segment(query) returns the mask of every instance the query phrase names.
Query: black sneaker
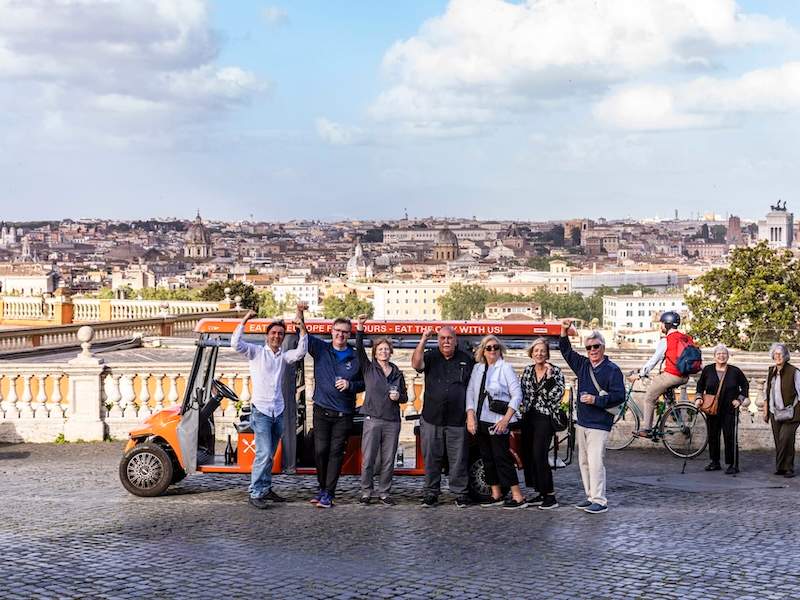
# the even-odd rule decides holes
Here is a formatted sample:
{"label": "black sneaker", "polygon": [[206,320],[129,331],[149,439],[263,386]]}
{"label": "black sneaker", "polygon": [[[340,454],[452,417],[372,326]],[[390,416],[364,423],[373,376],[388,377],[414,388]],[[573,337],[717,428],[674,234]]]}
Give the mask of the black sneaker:
{"label": "black sneaker", "polygon": [[711,462],[703,469],[706,471],[717,471],[721,470],[721,466],[720,463],[715,462]]}
{"label": "black sneaker", "polygon": [[732,465],[728,465],[727,470],[726,468],[725,474],[730,475],[734,475],[738,473],[739,471],[740,470]]}
{"label": "black sneaker", "polygon": [[468,497],[464,495],[461,495],[456,498],[455,502],[455,506],[458,508],[463,508],[468,507],[471,503]]}
{"label": "black sneaker", "polygon": [[277,494],[274,490],[270,489],[270,490],[264,497],[264,499],[277,503],[282,503],[287,502],[287,499]]}
{"label": "black sneaker", "polygon": [[502,505],[502,509],[512,510],[527,508],[527,504],[524,499],[520,501],[517,501],[512,498],[504,501]]}
{"label": "black sneaker", "polygon": [[438,502],[438,498],[432,494],[428,494],[422,499],[421,503],[422,507],[426,508],[435,507]]}
{"label": "black sneaker", "polygon": [[526,503],[530,506],[539,506],[544,502],[545,498],[542,494],[539,494],[534,497],[532,497],[528,499],[526,499]]}
{"label": "black sneaker", "polygon": [[539,509],[544,510],[554,509],[559,507],[556,497],[553,495],[549,495],[544,498],[544,500],[538,507]]}
{"label": "black sneaker", "polygon": [[364,495],[359,498],[359,503],[365,505],[369,505],[371,502],[371,497],[367,495]]}
{"label": "black sneaker", "polygon": [[268,508],[269,504],[265,498],[261,498],[249,497],[248,501],[250,505],[257,509],[264,509]]}
{"label": "black sneaker", "polygon": [[396,505],[396,503],[392,498],[388,496],[384,496],[379,499],[380,503],[387,506],[392,506]]}
{"label": "black sneaker", "polygon": [[480,506],[486,508],[503,506],[505,501],[503,497],[495,499],[491,497],[488,501],[481,502]]}

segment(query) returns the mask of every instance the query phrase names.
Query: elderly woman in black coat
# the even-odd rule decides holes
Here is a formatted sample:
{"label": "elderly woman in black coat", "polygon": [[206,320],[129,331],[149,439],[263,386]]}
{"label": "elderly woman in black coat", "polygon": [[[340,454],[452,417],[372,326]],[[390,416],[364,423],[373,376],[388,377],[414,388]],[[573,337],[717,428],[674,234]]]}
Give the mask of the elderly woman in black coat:
{"label": "elderly woman in black coat", "polygon": [[749,382],[741,370],[728,362],[730,355],[727,346],[720,344],[714,348],[714,363],[706,365],[703,369],[697,382],[696,393],[696,405],[701,406],[703,394],[718,395],[718,406],[716,415],[707,414],[708,441],[711,462],[705,467],[706,471],[721,470],[720,457],[721,450],[720,441],[720,432],[723,436],[725,445],[725,461],[727,465],[726,474],[736,474],[739,468],[735,465],[735,433],[736,415],[740,405],[748,398]]}

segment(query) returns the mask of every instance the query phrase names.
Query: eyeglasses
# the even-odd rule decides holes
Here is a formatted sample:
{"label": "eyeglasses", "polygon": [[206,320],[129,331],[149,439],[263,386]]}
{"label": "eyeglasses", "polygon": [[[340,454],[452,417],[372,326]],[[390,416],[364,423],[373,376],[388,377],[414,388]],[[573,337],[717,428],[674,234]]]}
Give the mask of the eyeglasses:
{"label": "eyeglasses", "polygon": [[485,351],[487,351],[491,352],[500,350],[500,346],[498,345],[486,345],[484,348]]}
{"label": "eyeglasses", "polygon": [[602,344],[592,344],[590,345],[586,345],[585,348],[587,351],[596,350],[602,347]]}
{"label": "eyeglasses", "polygon": [[345,334],[349,334],[351,330],[335,329],[335,327],[332,331],[336,333]]}

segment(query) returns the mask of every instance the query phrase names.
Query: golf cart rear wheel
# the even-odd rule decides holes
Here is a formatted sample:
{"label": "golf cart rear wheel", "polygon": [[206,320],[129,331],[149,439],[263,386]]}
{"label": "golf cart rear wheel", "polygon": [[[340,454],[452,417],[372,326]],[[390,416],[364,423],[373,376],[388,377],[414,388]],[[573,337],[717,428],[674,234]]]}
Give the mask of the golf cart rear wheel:
{"label": "golf cart rear wheel", "polygon": [[136,446],[125,455],[120,463],[119,472],[120,479],[126,490],[135,495],[143,497],[151,497],[163,494],[172,482],[174,470],[172,460],[167,451],[159,445],[154,443],[144,443]]}
{"label": "golf cart rear wheel", "polygon": [[482,458],[478,458],[471,462],[469,469],[469,482],[468,484],[470,497],[477,502],[485,501],[491,497],[491,488],[486,482],[485,467]]}

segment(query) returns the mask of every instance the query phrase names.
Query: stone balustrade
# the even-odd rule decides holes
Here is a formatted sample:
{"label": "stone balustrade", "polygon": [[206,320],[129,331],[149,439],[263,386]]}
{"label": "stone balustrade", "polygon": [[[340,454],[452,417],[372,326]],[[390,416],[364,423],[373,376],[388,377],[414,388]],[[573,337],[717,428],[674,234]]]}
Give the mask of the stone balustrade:
{"label": "stone balustrade", "polygon": [[[100,439],[105,436],[121,439],[127,437],[127,432],[152,414],[181,402],[186,392],[186,380],[191,366],[190,362],[150,362],[115,364],[111,353],[106,362],[91,355],[85,340],[84,352],[74,359],[57,363],[20,362],[0,361],[0,441],[52,441],[62,434],[68,439]],[[738,353],[739,363],[750,380],[751,406],[740,422],[741,448],[772,448],[771,431],[756,412],[763,404],[766,364],[761,356]],[[233,357],[219,360],[216,375],[239,395],[239,407],[225,400],[215,414],[217,436],[222,440],[230,430],[228,426],[237,418],[240,406],[249,402],[252,394],[252,383],[246,361]],[[409,401],[403,416],[418,415],[422,407],[423,378],[410,367],[410,351],[398,350],[394,358],[405,374]],[[642,364],[640,355],[616,358],[625,372]],[[514,351],[507,358],[520,373],[529,360],[520,351]],[[312,361],[306,360],[305,371],[309,403],[314,384]],[[555,352],[552,360],[563,367],[568,385],[574,389],[576,379]],[[401,433],[404,440],[412,439],[415,422],[404,420]],[[693,397],[695,382],[693,377],[680,393],[684,399]],[[104,329],[98,329],[91,337],[103,339]],[[74,344],[75,330],[69,334]]]}

